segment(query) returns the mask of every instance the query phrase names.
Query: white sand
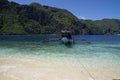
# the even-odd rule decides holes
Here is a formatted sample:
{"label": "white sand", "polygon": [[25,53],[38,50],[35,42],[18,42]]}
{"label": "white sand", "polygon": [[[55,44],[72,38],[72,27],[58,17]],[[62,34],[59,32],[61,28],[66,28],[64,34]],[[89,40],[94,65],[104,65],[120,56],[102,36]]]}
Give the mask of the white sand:
{"label": "white sand", "polygon": [[108,67],[110,66],[101,67],[97,66],[99,67],[88,66],[90,65],[85,66],[80,64],[81,65],[74,64],[76,65],[72,65],[71,63],[64,64],[57,62],[51,62],[54,60],[46,60],[49,58],[44,58],[44,57],[40,59],[36,59],[28,57],[0,57],[0,80],[105,80],[120,79],[120,67],[119,65],[115,67]]}

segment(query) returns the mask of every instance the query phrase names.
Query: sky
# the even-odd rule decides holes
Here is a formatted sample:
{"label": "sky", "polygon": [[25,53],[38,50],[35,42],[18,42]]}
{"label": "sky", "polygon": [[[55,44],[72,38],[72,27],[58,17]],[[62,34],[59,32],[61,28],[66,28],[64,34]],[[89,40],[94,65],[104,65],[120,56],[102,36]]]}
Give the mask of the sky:
{"label": "sky", "polygon": [[13,1],[18,3],[21,4],[29,4],[33,2],[37,2],[41,4],[42,5],[46,5],[59,8],[66,9],[72,13],[73,14],[80,19],[87,19],[96,20],[100,20],[104,18],[115,18],[120,19],[120,0],[10,0],[8,1]]}

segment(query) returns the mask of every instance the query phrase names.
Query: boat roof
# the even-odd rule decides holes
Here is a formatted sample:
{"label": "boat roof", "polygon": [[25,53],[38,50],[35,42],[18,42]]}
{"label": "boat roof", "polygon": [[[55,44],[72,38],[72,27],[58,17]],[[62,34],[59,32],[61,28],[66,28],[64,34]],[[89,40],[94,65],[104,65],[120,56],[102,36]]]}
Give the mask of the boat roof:
{"label": "boat roof", "polygon": [[70,31],[68,30],[63,30],[60,32],[65,33],[70,33]]}

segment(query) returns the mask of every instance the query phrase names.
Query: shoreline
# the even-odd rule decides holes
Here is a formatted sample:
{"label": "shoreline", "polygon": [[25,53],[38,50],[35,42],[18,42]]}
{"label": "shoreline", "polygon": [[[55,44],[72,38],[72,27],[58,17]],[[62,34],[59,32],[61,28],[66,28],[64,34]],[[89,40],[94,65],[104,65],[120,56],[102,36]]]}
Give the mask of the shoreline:
{"label": "shoreline", "polygon": [[71,63],[66,64],[62,64],[59,62],[54,62],[53,63],[54,59],[52,60],[48,58],[42,57],[38,59],[30,57],[26,56],[28,57],[20,56],[22,57],[13,56],[11,57],[0,57],[0,79],[3,80],[106,80],[119,79],[120,77],[120,68],[119,70],[120,65],[119,65],[114,68],[108,66],[104,67],[98,67],[100,66],[95,67],[88,65],[86,66],[78,64],[74,64],[74,65]]}

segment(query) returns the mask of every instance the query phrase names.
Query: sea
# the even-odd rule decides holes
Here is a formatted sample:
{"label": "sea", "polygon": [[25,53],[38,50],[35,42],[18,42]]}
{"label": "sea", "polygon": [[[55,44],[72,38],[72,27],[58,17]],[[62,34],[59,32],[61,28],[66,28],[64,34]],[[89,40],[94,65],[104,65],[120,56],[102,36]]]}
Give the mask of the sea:
{"label": "sea", "polygon": [[[0,76],[0,80],[21,80],[19,79],[26,80],[75,80],[109,80],[120,79],[120,35],[73,35],[72,37],[74,41],[72,45],[71,46],[67,46],[61,43],[60,36],[52,35],[0,35],[0,74],[2,74],[2,76]],[[26,64],[33,61],[34,62],[32,66],[39,61],[43,63],[39,66],[40,69],[42,67],[41,71],[43,68],[46,72],[46,77],[44,74],[44,78],[41,74],[42,77],[38,76],[34,76],[32,77],[32,72],[34,72],[36,68],[32,68],[31,72],[24,72],[26,76],[29,73],[31,73],[31,78],[25,77],[19,72],[18,74],[18,70],[19,71],[23,70],[24,65],[18,61],[15,62],[14,60],[23,59],[24,57],[24,60],[28,60],[30,62],[23,63]],[[22,68],[17,69],[16,67],[13,72],[11,71],[18,62],[19,62],[19,64],[23,65]],[[30,66],[30,65],[26,67],[27,70]],[[6,59],[11,59],[12,61],[8,62],[10,61]],[[52,70],[50,66],[52,66],[52,69],[56,69],[54,70],[56,71]],[[58,66],[54,67],[57,65],[59,64],[59,69]],[[52,64],[48,66],[48,65],[49,64],[47,63]],[[61,67],[63,69],[59,70]],[[15,73],[14,75],[15,71],[16,70],[16,75]],[[52,73],[54,77],[51,75]],[[3,70],[6,69],[7,67],[7,70]],[[10,70],[8,69],[13,68]],[[47,64],[47,65],[45,65],[43,64]],[[44,65],[43,67],[42,64]],[[66,70],[69,69],[68,71]],[[13,74],[12,76],[10,75]],[[17,76],[20,75],[22,76]]]}

